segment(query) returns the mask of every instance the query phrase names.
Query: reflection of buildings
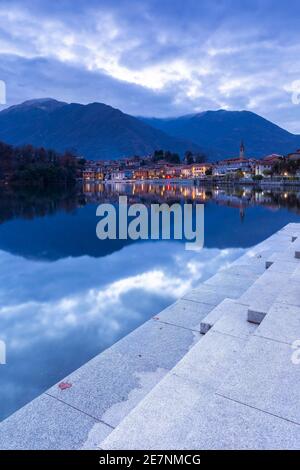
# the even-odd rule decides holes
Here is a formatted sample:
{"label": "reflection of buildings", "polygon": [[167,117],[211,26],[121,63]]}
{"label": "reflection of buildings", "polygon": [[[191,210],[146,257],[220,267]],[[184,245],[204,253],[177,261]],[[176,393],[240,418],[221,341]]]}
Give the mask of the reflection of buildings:
{"label": "reflection of buildings", "polygon": [[281,207],[290,208],[300,214],[300,192],[292,191],[283,191],[277,190],[263,191],[248,186],[236,188],[223,188],[216,186],[209,188],[191,184],[172,183],[166,181],[164,184],[147,182],[137,182],[132,184],[121,182],[109,183],[98,183],[92,182],[83,184],[83,195],[87,201],[94,202],[117,202],[120,195],[126,195],[131,202],[141,202],[146,204],[166,202],[170,204],[177,202],[186,202],[205,203],[210,201],[216,204],[239,210],[240,218],[244,219],[247,208],[262,205],[273,211]]}

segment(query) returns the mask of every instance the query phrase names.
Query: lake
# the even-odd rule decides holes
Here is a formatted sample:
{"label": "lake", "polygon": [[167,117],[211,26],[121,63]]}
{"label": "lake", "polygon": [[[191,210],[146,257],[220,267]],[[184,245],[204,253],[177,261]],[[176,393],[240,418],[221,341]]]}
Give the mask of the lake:
{"label": "lake", "polygon": [[[7,365],[0,365],[0,419],[4,418],[34,398],[56,382],[114,343],[198,284],[243,254],[244,250],[258,243],[288,223],[300,221],[300,191],[263,191],[250,188],[226,189],[218,188],[208,189],[185,184],[118,184],[88,184],[73,194],[41,195],[0,191],[0,340],[5,341],[7,349]],[[205,204],[205,246],[200,252],[186,251],[184,242],[175,240],[163,241],[99,240],[96,236],[96,207],[101,202],[117,202],[119,195],[127,195],[129,202],[142,202],[148,205],[153,202],[197,202]]]}

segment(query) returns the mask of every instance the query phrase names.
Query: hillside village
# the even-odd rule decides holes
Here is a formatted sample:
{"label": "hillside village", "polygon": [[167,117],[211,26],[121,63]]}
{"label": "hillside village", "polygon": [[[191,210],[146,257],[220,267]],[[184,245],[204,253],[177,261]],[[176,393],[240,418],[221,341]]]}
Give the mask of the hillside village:
{"label": "hillside village", "polygon": [[[190,152],[186,153],[185,159],[182,163],[177,155],[161,151],[142,157],[137,156],[111,161],[86,161],[80,177],[84,182],[146,180],[187,179],[212,181],[216,179],[221,180],[237,180],[253,182],[265,179],[269,180],[273,179],[300,181],[300,149],[286,155],[272,154],[260,159],[246,157],[245,146],[241,141],[239,156],[226,159],[212,163],[206,162],[203,155],[194,155]],[[161,153],[161,158],[156,157]]]}

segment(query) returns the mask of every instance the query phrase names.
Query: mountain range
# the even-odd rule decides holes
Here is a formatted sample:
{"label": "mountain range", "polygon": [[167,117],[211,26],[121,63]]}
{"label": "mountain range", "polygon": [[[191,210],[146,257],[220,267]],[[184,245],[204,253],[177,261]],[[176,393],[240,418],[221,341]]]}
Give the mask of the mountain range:
{"label": "mountain range", "polygon": [[285,154],[293,151],[300,146],[300,135],[294,135],[262,117],[250,111],[234,111],[218,110],[216,111],[208,111],[197,114],[168,119],[146,118],[142,118],[144,122],[172,136],[189,140],[201,146],[212,160],[237,156],[240,142],[243,140],[246,147],[246,156],[259,158],[274,153],[281,154]]}
{"label": "mountain range", "polygon": [[113,159],[125,156],[150,154],[157,149],[169,150],[183,155],[186,150],[197,152],[205,152],[210,160],[233,157],[238,155],[240,140],[244,141],[246,148],[246,156],[259,158],[272,153],[286,154],[300,147],[300,136],[292,134],[251,111],[228,111],[224,110],[210,111],[167,119],[135,117],[102,103],[93,103],[85,105],[74,103],[69,104],[49,98],[44,99],[32,100],[7,108],[0,112],[0,140],[14,145],[31,144],[35,146],[42,146],[60,151],[70,150],[89,159]]}
{"label": "mountain range", "polygon": [[42,146],[60,151],[70,150],[89,159],[115,159],[123,156],[144,155],[151,153],[158,149],[165,149],[182,154],[189,148],[195,151],[199,151],[199,146],[176,137],[170,136],[138,119],[110,106],[100,103],[93,103],[86,105],[74,103],[69,104],[51,99],[29,100],[19,105],[13,106],[0,112],[0,140],[10,144],[19,145],[30,143],[35,146]]}

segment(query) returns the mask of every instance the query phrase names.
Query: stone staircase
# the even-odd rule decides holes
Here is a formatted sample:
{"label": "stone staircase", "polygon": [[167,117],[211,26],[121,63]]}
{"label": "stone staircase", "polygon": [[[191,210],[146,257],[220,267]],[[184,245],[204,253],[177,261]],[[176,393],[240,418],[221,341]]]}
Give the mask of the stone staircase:
{"label": "stone staircase", "polygon": [[249,251],[226,269],[221,271],[113,346],[63,380],[73,386],[63,391],[56,385],[0,424],[0,449],[79,449],[191,449],[300,448],[300,396],[298,392],[300,383],[300,365],[293,363],[291,343],[300,338],[300,244],[300,224],[290,224]]}
{"label": "stone staircase", "polygon": [[[207,333],[202,341],[195,345],[167,375],[99,446],[103,449],[281,449],[298,449],[300,444],[300,411],[299,407],[300,363],[298,369],[291,359],[292,352],[291,345],[300,335],[300,264],[296,257],[298,248],[297,238],[293,236],[293,245],[282,251],[278,251],[280,260],[294,265],[286,269],[276,261],[237,300],[225,299],[201,321],[201,330]],[[247,321],[258,304],[265,313],[255,323]],[[282,248],[286,248],[285,229],[282,236],[275,236]],[[230,272],[239,275],[239,269],[233,268]],[[277,281],[280,274],[281,283]]]}

